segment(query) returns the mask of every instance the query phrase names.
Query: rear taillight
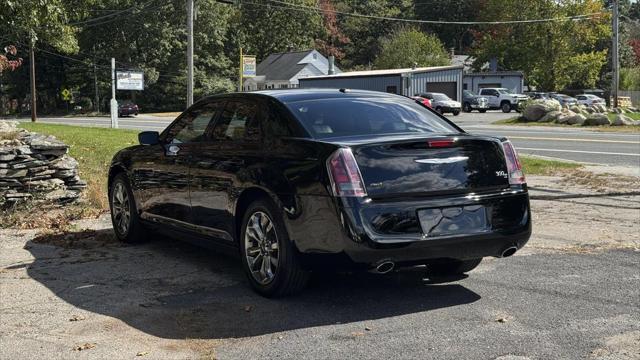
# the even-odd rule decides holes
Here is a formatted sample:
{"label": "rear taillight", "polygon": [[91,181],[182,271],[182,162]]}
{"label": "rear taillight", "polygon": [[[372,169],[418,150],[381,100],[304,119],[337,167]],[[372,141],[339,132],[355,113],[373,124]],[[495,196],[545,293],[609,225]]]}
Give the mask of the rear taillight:
{"label": "rear taillight", "polygon": [[455,139],[444,139],[442,140],[434,140],[428,141],[428,146],[431,148],[442,148],[451,147],[455,145]]}
{"label": "rear taillight", "polygon": [[512,185],[525,184],[526,182],[525,176],[520,162],[516,151],[511,142],[507,140],[507,141],[502,142],[502,145],[505,156],[508,174],[509,182]]}
{"label": "rear taillight", "polygon": [[363,197],[367,195],[359,169],[355,159],[350,149],[342,148],[332,154],[327,161],[327,167],[329,172],[329,176],[331,180],[332,191],[335,196],[356,197]]}

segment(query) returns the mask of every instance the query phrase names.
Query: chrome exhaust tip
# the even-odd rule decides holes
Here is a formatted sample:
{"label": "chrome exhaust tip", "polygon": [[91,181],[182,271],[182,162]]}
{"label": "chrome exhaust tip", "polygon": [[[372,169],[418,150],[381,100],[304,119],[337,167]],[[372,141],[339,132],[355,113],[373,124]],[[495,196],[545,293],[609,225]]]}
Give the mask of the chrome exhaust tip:
{"label": "chrome exhaust tip", "polygon": [[513,246],[507,248],[502,252],[500,257],[504,258],[512,256],[518,249],[517,247]]}
{"label": "chrome exhaust tip", "polygon": [[386,274],[392,271],[395,267],[395,263],[391,261],[386,260],[381,262],[376,266],[375,267],[372,272],[379,274]]}

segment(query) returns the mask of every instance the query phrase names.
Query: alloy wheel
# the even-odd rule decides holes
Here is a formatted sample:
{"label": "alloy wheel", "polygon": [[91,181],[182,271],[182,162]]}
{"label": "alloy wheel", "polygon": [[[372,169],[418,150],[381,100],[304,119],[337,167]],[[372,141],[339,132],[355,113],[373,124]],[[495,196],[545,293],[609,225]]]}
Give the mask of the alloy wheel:
{"label": "alloy wheel", "polygon": [[247,223],[244,235],[244,243],[245,255],[252,277],[259,283],[263,285],[271,283],[275,277],[279,264],[279,247],[277,234],[273,222],[267,214],[261,211],[257,211],[252,214]]}
{"label": "alloy wheel", "polygon": [[127,234],[129,230],[131,215],[128,192],[125,186],[122,182],[116,182],[112,192],[112,212],[113,222],[116,229],[123,236]]}

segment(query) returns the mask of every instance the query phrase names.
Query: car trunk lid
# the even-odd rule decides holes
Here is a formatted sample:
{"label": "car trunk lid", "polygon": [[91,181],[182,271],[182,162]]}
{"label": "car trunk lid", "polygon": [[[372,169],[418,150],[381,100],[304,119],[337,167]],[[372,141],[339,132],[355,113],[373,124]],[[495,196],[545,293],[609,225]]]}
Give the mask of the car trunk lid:
{"label": "car trunk lid", "polygon": [[509,186],[508,171],[500,140],[493,138],[463,135],[465,136],[434,136],[418,138],[414,137],[407,139],[388,139],[380,138],[371,142],[362,141],[350,144],[362,176],[365,188],[370,197],[443,195],[457,193],[480,192],[506,188]]}

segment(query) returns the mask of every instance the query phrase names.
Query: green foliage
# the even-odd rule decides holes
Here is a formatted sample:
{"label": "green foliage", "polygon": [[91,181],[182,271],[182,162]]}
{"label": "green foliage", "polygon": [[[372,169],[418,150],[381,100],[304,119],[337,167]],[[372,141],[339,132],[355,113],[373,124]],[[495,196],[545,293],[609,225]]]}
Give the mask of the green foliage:
{"label": "green foliage", "polygon": [[610,23],[610,15],[605,11],[601,0],[579,0],[568,2],[560,2],[553,0],[523,0],[515,2],[496,0],[487,0],[482,13],[482,20],[493,21],[552,18],[604,12],[606,14],[583,21],[559,21],[533,24],[505,25],[496,25],[477,33],[476,44],[474,50],[477,66],[483,64],[493,58],[497,58],[501,70],[522,70],[526,74],[528,83],[542,90],[561,90],[568,86],[583,88],[593,87],[600,76],[606,57],[611,32]]}
{"label": "green foliage", "polygon": [[[263,4],[265,6],[256,6],[256,1],[249,4],[240,3],[239,11],[235,13],[231,22],[231,28],[229,32],[231,39],[229,53],[237,53],[239,46],[243,47],[245,53],[257,56],[258,62],[272,53],[285,52],[289,49],[296,50],[306,50],[313,49],[315,39],[322,34],[322,16],[315,12],[285,10],[280,6],[270,6]],[[316,6],[316,0],[288,0],[289,3],[307,6]]]}
{"label": "green foliage", "polygon": [[619,85],[621,90],[636,91],[640,91],[640,65],[632,68],[622,68],[620,71]]}
{"label": "green foliage", "polygon": [[[68,53],[72,53],[78,50],[77,42],[75,37],[77,29],[69,24],[70,20],[81,14],[84,7],[79,1],[72,0],[68,1],[62,0],[5,0],[0,2],[0,24],[2,24],[3,36],[7,36],[13,40],[21,41],[23,45],[32,42],[42,42],[48,44],[58,50]],[[83,1],[84,6],[90,5],[93,1]]]}
{"label": "green foliage", "polygon": [[375,61],[375,67],[379,69],[392,68],[406,68],[415,65],[422,67],[448,65],[450,62],[448,55],[439,39],[434,35],[424,33],[414,28],[406,28],[395,32],[390,37],[381,39],[381,50],[380,54]]}
{"label": "green foliage", "polygon": [[[463,21],[475,21],[481,12],[482,4],[481,0],[452,0],[422,1],[418,0],[414,1],[416,18],[423,20],[441,20],[458,22]],[[460,53],[464,53],[464,50],[472,44],[473,38],[470,25],[456,25],[448,24],[444,25],[434,24],[423,24],[422,29],[426,32],[432,32],[443,42],[447,49],[454,48]]]}
{"label": "green foliage", "polygon": [[[340,22],[342,33],[351,40],[344,46],[345,58],[339,62],[342,70],[354,70],[369,69],[380,52],[380,39],[388,36],[400,27],[397,22],[357,17],[340,17]],[[413,18],[413,1],[409,0],[332,0],[337,11],[387,17],[408,18]]]}

